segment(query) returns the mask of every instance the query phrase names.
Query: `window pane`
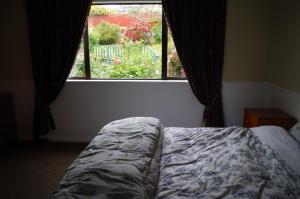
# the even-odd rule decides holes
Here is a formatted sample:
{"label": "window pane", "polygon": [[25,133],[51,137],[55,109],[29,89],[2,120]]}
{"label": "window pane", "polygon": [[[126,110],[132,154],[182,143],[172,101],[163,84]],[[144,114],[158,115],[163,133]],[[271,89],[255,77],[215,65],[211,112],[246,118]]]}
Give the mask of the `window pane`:
{"label": "window pane", "polygon": [[125,79],[135,78],[136,79],[161,79],[161,62],[162,22],[161,18],[162,10],[161,5],[146,5],[93,5],[88,19],[89,37],[90,64],[91,76],[93,78],[102,78]]}
{"label": "window pane", "polygon": [[82,41],[81,41],[79,49],[77,53],[77,54],[73,67],[69,76],[69,78],[83,78],[85,77],[85,73],[84,70],[85,72],[84,64],[85,66],[84,57],[84,52],[83,45]]}
{"label": "window pane", "polygon": [[167,63],[167,77],[170,78],[184,78],[186,77],[178,56],[174,43],[173,39],[170,33],[170,30],[168,30],[168,49],[167,56],[168,54]]}

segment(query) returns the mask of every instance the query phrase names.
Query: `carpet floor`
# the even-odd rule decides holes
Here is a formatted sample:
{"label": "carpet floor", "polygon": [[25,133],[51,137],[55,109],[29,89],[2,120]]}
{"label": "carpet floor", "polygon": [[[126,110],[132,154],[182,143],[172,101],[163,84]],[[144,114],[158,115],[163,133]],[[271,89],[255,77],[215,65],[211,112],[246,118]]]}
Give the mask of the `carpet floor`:
{"label": "carpet floor", "polygon": [[55,189],[65,170],[80,153],[87,144],[55,143],[47,143],[35,145],[28,143],[22,143],[10,150],[1,152],[0,169],[0,198],[11,199],[47,199]]}

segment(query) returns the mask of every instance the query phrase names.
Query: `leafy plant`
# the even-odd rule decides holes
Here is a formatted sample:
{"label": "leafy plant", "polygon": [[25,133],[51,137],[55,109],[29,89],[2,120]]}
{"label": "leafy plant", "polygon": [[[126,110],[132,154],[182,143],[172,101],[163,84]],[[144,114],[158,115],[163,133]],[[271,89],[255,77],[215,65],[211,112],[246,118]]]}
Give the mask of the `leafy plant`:
{"label": "leafy plant", "polygon": [[152,31],[153,39],[155,44],[161,43],[162,41],[162,21],[160,20],[155,22],[154,23],[154,24],[151,29]]}
{"label": "leafy plant", "polygon": [[119,43],[121,33],[120,30],[119,26],[112,24],[104,22],[91,29],[91,30],[89,34],[89,38],[90,46],[92,47],[99,44],[100,45],[106,45],[115,44]]}
{"label": "leafy plant", "polygon": [[95,6],[91,6],[90,12],[89,14],[90,16],[101,15],[106,15],[114,13],[114,11],[110,9],[106,8],[102,6],[97,6],[97,5]]}
{"label": "leafy plant", "polygon": [[70,74],[70,77],[83,77],[85,76],[84,71],[84,54],[83,45],[81,41],[80,47],[78,51],[76,59]]}
{"label": "leafy plant", "polygon": [[167,63],[168,61],[168,76],[173,77],[185,77],[181,63],[178,56],[174,42],[170,32],[169,30],[168,35],[168,45],[167,43],[168,58]]}
{"label": "leafy plant", "polygon": [[125,31],[124,36],[128,38],[128,39],[133,41],[134,42],[139,41],[143,41],[144,44],[149,44],[151,39],[151,31],[152,23],[148,22],[144,22],[142,21],[138,23],[129,28]]}
{"label": "leafy plant", "polygon": [[175,46],[173,46],[173,49],[172,47],[170,54],[169,52],[168,61],[168,76],[174,77],[178,77],[178,76],[180,77],[182,73],[182,66],[177,53]]}
{"label": "leafy plant", "polygon": [[97,78],[129,78],[127,79],[134,78],[154,78],[152,79],[160,78],[161,74],[161,61],[158,57],[157,59],[143,53],[143,49],[146,46],[140,45],[123,45],[123,53],[121,58],[117,58],[109,62],[104,62],[98,59],[93,55],[91,55],[91,69],[92,77]]}

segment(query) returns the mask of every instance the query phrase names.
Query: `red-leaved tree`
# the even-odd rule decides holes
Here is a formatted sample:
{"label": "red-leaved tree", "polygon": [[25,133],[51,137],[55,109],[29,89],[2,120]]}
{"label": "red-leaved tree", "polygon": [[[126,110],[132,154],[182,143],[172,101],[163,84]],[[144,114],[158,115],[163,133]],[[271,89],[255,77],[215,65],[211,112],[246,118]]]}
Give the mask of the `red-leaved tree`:
{"label": "red-leaved tree", "polygon": [[151,29],[153,24],[150,22],[146,22],[140,21],[140,22],[127,29],[124,33],[125,37],[126,37],[134,42],[143,40],[145,43],[149,43],[150,42],[151,34]]}

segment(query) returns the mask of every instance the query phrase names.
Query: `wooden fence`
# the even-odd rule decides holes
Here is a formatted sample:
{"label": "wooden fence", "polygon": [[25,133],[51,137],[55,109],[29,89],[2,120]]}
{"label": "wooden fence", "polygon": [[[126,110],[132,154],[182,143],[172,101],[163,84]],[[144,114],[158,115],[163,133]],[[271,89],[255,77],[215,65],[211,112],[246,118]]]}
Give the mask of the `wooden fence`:
{"label": "wooden fence", "polygon": [[153,62],[157,61],[159,58],[159,57],[156,53],[150,46],[144,45],[132,45],[128,46],[120,45],[100,45],[95,47],[94,47],[93,51],[96,59],[101,61],[110,63],[115,59],[121,59],[124,53],[125,49],[131,51],[137,50],[138,52],[142,53],[142,56],[146,58],[150,58]]}

